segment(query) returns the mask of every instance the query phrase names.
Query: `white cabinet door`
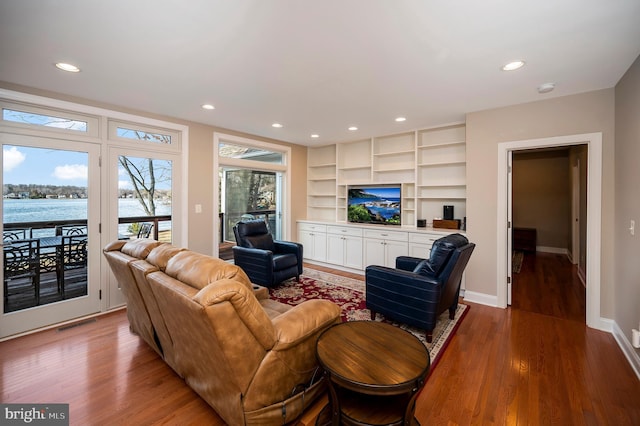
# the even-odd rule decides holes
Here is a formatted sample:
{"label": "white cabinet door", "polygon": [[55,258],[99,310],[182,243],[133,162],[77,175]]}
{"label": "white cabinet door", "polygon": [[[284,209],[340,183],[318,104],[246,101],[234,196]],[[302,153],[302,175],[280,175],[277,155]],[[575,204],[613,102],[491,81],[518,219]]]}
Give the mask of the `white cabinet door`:
{"label": "white cabinet door", "polygon": [[304,229],[299,231],[299,239],[303,247],[303,257],[307,259],[321,261],[326,261],[326,234],[318,232],[305,230]]}
{"label": "white cabinet door", "polygon": [[363,243],[364,253],[364,266],[374,265],[385,266],[386,262],[384,240],[374,239],[370,239],[366,238]]}
{"label": "white cabinet door", "polygon": [[414,243],[409,243],[409,256],[425,259],[429,257],[431,249],[431,245],[422,244]]}
{"label": "white cabinet door", "polygon": [[327,234],[327,253],[326,262],[339,265],[343,265],[345,254],[345,250],[344,237],[341,235],[331,234]]}
{"label": "white cabinet door", "polygon": [[305,230],[299,230],[298,235],[298,240],[303,246],[303,257],[305,258],[312,259],[314,254],[313,245],[313,236],[312,232]]}
{"label": "white cabinet door", "polygon": [[385,265],[389,267],[395,267],[396,258],[400,256],[408,256],[408,242],[390,241],[385,241]]}
{"label": "white cabinet door", "polygon": [[408,243],[406,242],[389,240],[369,239],[364,239],[364,248],[365,266],[372,265],[378,265],[382,266],[395,267],[395,259],[399,256],[406,256],[408,253]]}
{"label": "white cabinet door", "polygon": [[345,252],[344,259],[344,266],[360,270],[363,269],[363,255],[362,238],[358,237],[344,237],[344,248]]}

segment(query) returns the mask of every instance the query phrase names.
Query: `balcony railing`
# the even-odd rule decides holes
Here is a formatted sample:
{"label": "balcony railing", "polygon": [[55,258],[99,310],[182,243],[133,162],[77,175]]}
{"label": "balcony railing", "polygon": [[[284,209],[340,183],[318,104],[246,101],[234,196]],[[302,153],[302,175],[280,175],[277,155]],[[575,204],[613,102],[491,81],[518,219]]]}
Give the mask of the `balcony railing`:
{"label": "balcony railing", "polygon": [[[32,237],[42,237],[55,235],[55,229],[57,226],[74,225],[87,225],[87,219],[76,219],[74,220],[40,221],[34,222],[4,223],[3,230],[22,229],[31,229]],[[157,216],[148,216],[120,217],[118,223],[122,225],[145,222],[154,224],[152,232],[154,239],[160,241],[171,241],[171,228],[170,224],[172,219],[172,215],[159,215]],[[161,230],[160,224],[170,223],[168,227],[163,226]],[[119,232],[120,235],[126,235],[126,232]]]}

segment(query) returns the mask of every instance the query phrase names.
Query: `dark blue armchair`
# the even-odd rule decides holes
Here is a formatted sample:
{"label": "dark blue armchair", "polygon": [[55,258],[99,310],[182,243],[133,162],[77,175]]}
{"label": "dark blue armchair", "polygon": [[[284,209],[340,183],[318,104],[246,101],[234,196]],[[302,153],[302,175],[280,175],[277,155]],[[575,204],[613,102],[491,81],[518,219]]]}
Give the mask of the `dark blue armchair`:
{"label": "dark blue armchair", "polygon": [[303,269],[303,247],[299,243],[274,240],[268,230],[265,220],[249,220],[239,222],[233,227],[237,245],[232,248],[234,256],[234,263],[243,269],[253,283],[268,287],[272,287],[289,278],[295,277],[298,281]]}
{"label": "dark blue armchair", "polygon": [[434,241],[429,259],[401,256],[396,259],[396,269],[379,266],[368,266],[365,271],[366,279],[366,307],[371,310],[372,320],[378,312],[390,319],[426,330],[427,341],[431,343],[433,330],[439,315],[447,309],[452,320],[457,308],[462,274],[476,245],[460,234],[452,234]]}

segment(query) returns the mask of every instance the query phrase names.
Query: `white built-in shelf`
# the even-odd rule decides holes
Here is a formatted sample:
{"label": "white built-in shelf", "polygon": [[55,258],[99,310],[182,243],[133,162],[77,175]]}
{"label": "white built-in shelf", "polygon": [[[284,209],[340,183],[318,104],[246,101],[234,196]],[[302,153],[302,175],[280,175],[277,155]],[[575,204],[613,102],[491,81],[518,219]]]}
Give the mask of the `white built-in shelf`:
{"label": "white built-in shelf", "polygon": [[332,163],[314,164],[310,164],[309,167],[314,168],[333,167],[334,167],[338,164],[334,162],[330,162]]}
{"label": "white built-in shelf", "polygon": [[451,162],[447,162],[427,163],[423,163],[417,165],[420,167],[436,167],[449,166],[462,165],[466,165],[466,161],[453,161]]}
{"label": "white built-in shelf", "polygon": [[[309,207],[307,214],[309,220],[333,220],[341,222],[346,220],[348,185],[402,184],[402,224],[415,224],[416,219],[426,219],[430,224],[434,217],[442,217],[442,205],[454,205],[455,218],[466,216],[466,131],[464,123],[403,133],[308,149],[309,172],[308,199]],[[325,206],[333,196],[334,211],[329,213],[331,207]]]}
{"label": "white built-in shelf", "polygon": [[375,153],[372,155],[375,157],[379,157],[396,156],[403,155],[408,154],[406,155],[411,155],[415,154],[415,149],[410,149],[412,150],[394,151],[393,152]]}
{"label": "white built-in shelf", "polygon": [[366,169],[371,168],[371,165],[356,165],[352,166],[349,166],[341,167],[340,170],[349,170]]}
{"label": "white built-in shelf", "polygon": [[417,146],[418,150],[423,150],[434,149],[434,148],[451,146],[460,145],[466,145],[466,141],[454,141],[450,142],[436,143],[432,144],[426,145],[421,145]]}
{"label": "white built-in shelf", "polygon": [[337,179],[334,177],[310,177],[309,180],[316,181],[331,181]]}

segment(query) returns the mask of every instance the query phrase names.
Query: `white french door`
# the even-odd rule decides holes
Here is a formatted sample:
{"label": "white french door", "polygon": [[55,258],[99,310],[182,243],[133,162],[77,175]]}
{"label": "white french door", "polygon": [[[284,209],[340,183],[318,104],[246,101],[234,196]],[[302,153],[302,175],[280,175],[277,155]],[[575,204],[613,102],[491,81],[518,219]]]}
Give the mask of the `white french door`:
{"label": "white french door", "polygon": [[[181,171],[180,155],[112,146],[109,149],[107,173],[108,191],[108,209],[105,234],[106,243],[117,239],[126,240],[142,237],[156,238],[160,241],[178,244],[182,244],[181,210],[176,206],[181,206],[183,196],[179,186]],[[110,307],[122,305],[125,301],[118,282],[108,267],[107,283],[108,303]],[[149,235],[139,235],[143,223],[152,225]]]}
{"label": "white french door", "polygon": [[[101,308],[100,295],[101,291],[100,276],[101,248],[100,223],[100,145],[93,143],[5,133],[0,133],[3,165],[2,179],[3,193],[2,215],[3,219],[3,234],[10,229],[20,226],[29,230],[20,238],[38,241],[38,286],[34,285],[35,277],[29,281],[10,279],[10,273],[5,274],[5,263],[9,264],[13,258],[7,257],[11,243],[3,242],[4,255],[0,272],[3,281],[0,326],[0,338],[17,334],[99,312]],[[84,226],[81,231],[86,237],[86,265],[75,265],[74,271],[63,272],[68,266],[69,255],[58,254],[63,245],[62,228],[57,231],[55,225],[72,224]],[[75,274],[76,286],[72,288],[69,278],[71,272]]]}

